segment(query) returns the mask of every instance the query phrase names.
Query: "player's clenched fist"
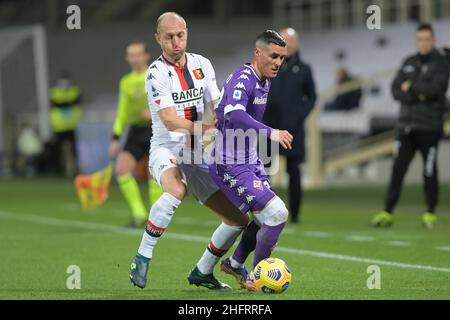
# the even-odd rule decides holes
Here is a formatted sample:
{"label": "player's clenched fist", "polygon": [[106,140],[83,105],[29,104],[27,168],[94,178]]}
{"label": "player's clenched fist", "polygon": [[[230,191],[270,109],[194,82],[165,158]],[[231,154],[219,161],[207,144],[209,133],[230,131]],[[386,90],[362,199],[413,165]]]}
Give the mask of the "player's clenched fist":
{"label": "player's clenched fist", "polygon": [[280,144],[283,148],[291,150],[292,148],[293,137],[288,131],[284,130],[273,130],[270,137],[271,140],[280,143]]}

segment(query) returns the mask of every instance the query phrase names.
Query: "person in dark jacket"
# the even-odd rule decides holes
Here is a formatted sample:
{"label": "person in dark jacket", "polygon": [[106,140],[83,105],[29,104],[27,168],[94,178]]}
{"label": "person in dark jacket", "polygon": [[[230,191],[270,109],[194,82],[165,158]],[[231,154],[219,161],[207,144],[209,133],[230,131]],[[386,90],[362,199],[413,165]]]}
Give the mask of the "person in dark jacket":
{"label": "person in dark jacket", "polygon": [[443,54],[446,58],[450,65],[450,47],[444,47],[443,49],[442,47],[442,52]]}
{"label": "person in dark jacket", "polygon": [[[444,47],[441,51],[442,53],[446,58],[449,64],[449,68],[450,66],[450,47]],[[450,112],[450,99],[447,99],[446,104],[446,112]]]}
{"label": "person in dark jacket", "polygon": [[417,150],[422,154],[424,166],[423,175],[424,180],[427,211],[422,217],[422,223],[426,228],[431,228],[437,220],[435,210],[438,200],[439,187],[438,183],[437,160],[438,143],[443,133],[443,120],[449,77],[449,64],[445,57],[435,47],[435,37],[431,24],[421,24],[416,31],[416,43],[418,51],[415,55],[408,57],[403,63],[392,84],[392,92],[394,99],[401,103],[401,109],[398,124],[398,134],[391,178],[386,197],[384,210],[376,215],[370,223],[374,226],[390,226],[393,221],[393,210],[399,198],[404,177],[409,165]]}
{"label": "person in dark jacket", "polygon": [[[337,95],[334,100],[325,104],[324,109],[326,111],[348,111],[353,110],[359,108],[362,94],[361,88],[357,88]],[[348,71],[344,68],[340,68],[336,70],[337,85],[339,86],[357,80],[353,77],[349,75]]]}
{"label": "person in dark jacket", "polygon": [[301,177],[300,164],[305,160],[305,133],[304,124],[305,120],[315,105],[316,99],[315,85],[313,79],[311,67],[303,62],[300,57],[299,48],[299,41],[297,32],[291,28],[287,28],[280,31],[280,34],[287,40],[287,56],[280,69],[277,77],[273,79],[271,89],[268,96],[267,106],[264,121],[271,126],[284,128],[290,132],[294,138],[291,150],[280,150],[280,154],[287,157],[287,171],[289,175],[289,201],[292,223],[298,223],[302,194]]}

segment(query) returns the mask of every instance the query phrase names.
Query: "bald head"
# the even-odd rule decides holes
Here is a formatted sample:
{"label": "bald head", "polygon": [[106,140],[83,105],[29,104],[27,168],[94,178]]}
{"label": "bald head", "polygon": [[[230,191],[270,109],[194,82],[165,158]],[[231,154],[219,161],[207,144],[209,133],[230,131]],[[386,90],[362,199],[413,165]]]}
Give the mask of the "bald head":
{"label": "bald head", "polygon": [[161,47],[164,57],[173,63],[184,63],[185,57],[185,53],[187,46],[188,31],[185,19],[175,12],[166,12],[159,17],[157,21],[157,31],[155,35],[155,39]]}
{"label": "bald head", "polygon": [[172,12],[166,12],[159,16],[157,20],[156,32],[159,34],[162,31],[166,30],[167,28],[174,27],[174,26],[186,29],[187,27],[185,19],[180,15],[178,13]]}
{"label": "bald head", "polygon": [[299,49],[299,39],[298,34],[294,29],[289,27],[290,28],[285,28],[281,30],[280,31],[281,36],[286,40],[287,44],[287,56],[290,57],[296,53]]}

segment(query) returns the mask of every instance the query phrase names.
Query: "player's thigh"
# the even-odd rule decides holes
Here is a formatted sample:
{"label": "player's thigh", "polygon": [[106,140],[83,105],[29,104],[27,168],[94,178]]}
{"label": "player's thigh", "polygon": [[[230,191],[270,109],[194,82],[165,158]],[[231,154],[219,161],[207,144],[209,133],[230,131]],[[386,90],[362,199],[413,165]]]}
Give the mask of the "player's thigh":
{"label": "player's thigh", "polygon": [[199,202],[207,207],[217,214],[222,220],[226,224],[238,226],[245,226],[248,222],[248,217],[239,210],[220,190],[219,186],[215,183],[210,175],[209,169],[205,162],[201,164],[183,164],[182,167],[186,176],[188,191],[197,198]]}
{"label": "player's thigh", "polygon": [[247,214],[243,213],[226,197],[222,191],[218,190],[213,194],[209,197],[209,199],[203,204],[217,214],[224,223],[228,225],[239,226],[246,226],[249,220]]}
{"label": "player's thigh", "polygon": [[164,191],[169,193],[181,200],[183,199],[186,193],[186,187],[184,182],[183,175],[177,163],[177,158],[173,154],[169,147],[157,147],[150,150],[149,165],[150,173],[154,178],[162,187]]}
{"label": "player's thigh", "polygon": [[122,150],[119,154],[116,161],[116,167],[115,169],[118,176],[124,175],[130,173],[134,170],[135,167],[137,162],[134,156],[129,152],[125,150]]}

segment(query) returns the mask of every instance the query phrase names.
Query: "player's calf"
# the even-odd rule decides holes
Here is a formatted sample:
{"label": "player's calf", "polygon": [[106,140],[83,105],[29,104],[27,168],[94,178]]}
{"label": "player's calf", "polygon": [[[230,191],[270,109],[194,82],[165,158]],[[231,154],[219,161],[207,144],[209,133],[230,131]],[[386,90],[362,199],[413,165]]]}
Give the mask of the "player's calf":
{"label": "player's calf", "polygon": [[255,214],[255,219],[257,219],[261,225],[261,227],[257,233],[256,238],[256,245],[253,266],[255,266],[262,260],[270,256],[288,219],[288,211],[283,201],[276,195],[258,214]]}

